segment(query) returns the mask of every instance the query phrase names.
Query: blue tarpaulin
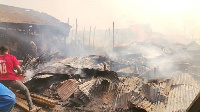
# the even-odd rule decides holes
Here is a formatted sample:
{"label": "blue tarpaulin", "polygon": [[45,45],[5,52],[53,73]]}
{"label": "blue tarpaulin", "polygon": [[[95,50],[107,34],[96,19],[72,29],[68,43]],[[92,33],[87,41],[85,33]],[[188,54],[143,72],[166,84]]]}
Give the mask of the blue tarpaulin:
{"label": "blue tarpaulin", "polygon": [[2,84],[0,82],[0,112],[10,112],[12,108],[15,103],[15,99],[16,97],[14,93]]}

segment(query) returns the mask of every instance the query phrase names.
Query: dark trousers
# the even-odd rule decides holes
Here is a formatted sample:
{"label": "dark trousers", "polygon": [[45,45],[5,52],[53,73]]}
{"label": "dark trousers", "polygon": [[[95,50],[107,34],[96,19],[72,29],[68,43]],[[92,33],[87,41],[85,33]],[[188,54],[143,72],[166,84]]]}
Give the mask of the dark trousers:
{"label": "dark trousers", "polygon": [[29,108],[29,110],[33,109],[33,105],[31,97],[28,89],[21,81],[17,80],[18,81],[5,80],[1,80],[0,82],[4,85],[9,88],[10,87],[17,90],[21,90],[19,91],[23,93],[21,94],[24,94],[26,98]]}

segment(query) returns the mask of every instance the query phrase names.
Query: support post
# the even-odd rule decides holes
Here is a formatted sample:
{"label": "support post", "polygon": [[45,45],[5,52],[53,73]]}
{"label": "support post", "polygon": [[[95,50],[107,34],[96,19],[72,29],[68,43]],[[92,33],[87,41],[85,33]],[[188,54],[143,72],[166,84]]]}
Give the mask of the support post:
{"label": "support post", "polygon": [[93,41],[93,45],[94,47],[94,43],[95,33],[96,26],[95,25],[94,30]]}
{"label": "support post", "polygon": [[114,45],[115,40],[114,39],[114,21],[113,24],[113,50],[115,46]]}
{"label": "support post", "polygon": [[91,27],[90,25],[90,29],[89,40],[89,45],[90,47],[90,43],[91,31]]}

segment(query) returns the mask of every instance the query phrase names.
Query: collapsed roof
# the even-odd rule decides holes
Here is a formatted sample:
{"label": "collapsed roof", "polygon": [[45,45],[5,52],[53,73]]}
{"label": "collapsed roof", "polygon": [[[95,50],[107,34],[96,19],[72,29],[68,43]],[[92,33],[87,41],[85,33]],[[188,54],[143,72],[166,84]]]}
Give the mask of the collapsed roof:
{"label": "collapsed roof", "polygon": [[[153,79],[147,78],[153,75],[160,75],[153,72],[146,73],[148,72],[142,71],[147,75],[144,77],[137,77],[133,76],[128,78],[122,75],[121,74],[122,78],[117,74],[118,72],[109,71],[111,66],[110,59],[106,56],[99,56],[91,55],[93,56],[79,57],[69,57],[60,61],[46,66],[42,68],[35,72],[36,75],[31,80],[26,83],[30,90],[32,92],[49,97],[54,98],[62,98],[58,101],[63,104],[64,107],[71,107],[75,106],[77,109],[87,111],[124,111],[128,110],[135,111],[133,110],[144,112],[155,112],[176,111],[185,112],[187,108],[198,93],[199,91],[199,85],[192,75],[188,73],[179,73],[170,78],[160,79]],[[127,66],[125,60],[123,65],[122,62],[119,69],[125,67],[130,68],[131,64]],[[77,73],[80,77],[74,77]],[[112,67],[112,71],[113,70],[118,68]],[[80,78],[81,81],[77,80]]]}

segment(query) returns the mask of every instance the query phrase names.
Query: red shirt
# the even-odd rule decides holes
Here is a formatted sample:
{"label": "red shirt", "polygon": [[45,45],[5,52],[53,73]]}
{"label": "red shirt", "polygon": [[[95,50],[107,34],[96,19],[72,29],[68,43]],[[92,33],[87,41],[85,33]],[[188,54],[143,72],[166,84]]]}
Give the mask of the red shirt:
{"label": "red shirt", "polygon": [[15,74],[14,69],[15,66],[20,65],[20,64],[16,58],[15,56],[8,54],[4,54],[6,55],[0,55],[0,80],[18,80],[18,75]]}

